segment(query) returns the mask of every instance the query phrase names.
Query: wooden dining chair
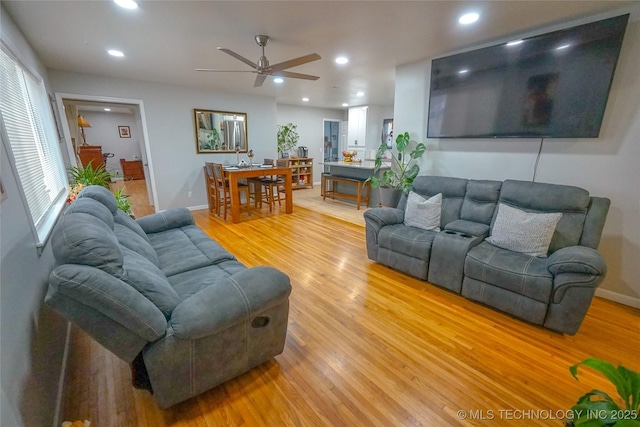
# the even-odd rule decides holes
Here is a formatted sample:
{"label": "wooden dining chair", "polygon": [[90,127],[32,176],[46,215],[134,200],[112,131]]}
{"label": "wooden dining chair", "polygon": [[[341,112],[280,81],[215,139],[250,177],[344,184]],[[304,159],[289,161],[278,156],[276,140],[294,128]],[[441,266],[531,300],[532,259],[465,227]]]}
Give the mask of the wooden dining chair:
{"label": "wooden dining chair", "polygon": [[218,216],[220,211],[219,206],[219,193],[213,169],[213,163],[209,162],[205,162],[204,171],[205,183],[206,187],[208,204],[210,213],[212,211]]}
{"label": "wooden dining chair", "polygon": [[[262,191],[261,190],[262,196],[260,202],[261,207],[262,202],[266,202],[269,208],[269,212],[272,212],[276,201],[280,207],[282,199],[280,189],[283,188],[285,181],[281,176],[275,175],[268,175],[258,178],[255,182],[259,185],[261,185]],[[267,165],[267,164],[271,165],[275,164],[273,159],[264,158],[263,164]]]}
{"label": "wooden dining chair", "polygon": [[[216,198],[218,202],[218,209],[222,209],[222,215],[224,220],[226,220],[227,212],[227,208],[230,207],[231,200],[231,196],[228,177],[227,179],[222,163],[213,163],[212,166],[215,179],[214,185],[217,187],[216,192]],[[242,195],[244,192],[247,210],[250,210],[250,195],[249,188],[247,184],[238,183],[238,189],[239,195],[242,201]]]}

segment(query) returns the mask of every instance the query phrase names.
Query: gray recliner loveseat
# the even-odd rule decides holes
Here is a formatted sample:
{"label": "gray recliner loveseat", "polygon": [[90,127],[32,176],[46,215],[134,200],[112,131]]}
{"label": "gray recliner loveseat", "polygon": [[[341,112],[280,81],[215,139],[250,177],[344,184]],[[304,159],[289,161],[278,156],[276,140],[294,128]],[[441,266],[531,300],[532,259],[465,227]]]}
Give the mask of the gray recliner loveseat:
{"label": "gray recliner loveseat", "polygon": [[[610,203],[608,199],[590,196],[586,190],[571,186],[508,180],[503,182],[432,176],[420,176],[415,179],[412,190],[427,199],[442,193],[440,232],[404,225],[408,197],[403,196],[397,208],[375,208],[365,211],[367,253],[370,259],[442,287],[530,322],[562,333],[575,334],[579,328],[592,300],[596,288],[605,276],[606,266],[603,258],[597,250]],[[561,213],[550,242],[546,256],[537,256],[519,252],[495,245],[486,240],[494,233],[497,214],[501,205],[528,213]]]}
{"label": "gray recliner loveseat", "polygon": [[281,353],[285,343],[288,315],[288,299],[291,289],[289,278],[280,271],[267,267],[247,268],[195,225],[190,212],[185,209],[174,209],[133,220],[118,209],[114,196],[104,187],[92,186],[83,190],[58,221],[52,236],[52,246],[57,265],[50,275],[50,285],[46,302],[123,360],[135,364],[137,373],[146,371],[155,398],[160,407],[167,407],[203,392],[241,374]]}

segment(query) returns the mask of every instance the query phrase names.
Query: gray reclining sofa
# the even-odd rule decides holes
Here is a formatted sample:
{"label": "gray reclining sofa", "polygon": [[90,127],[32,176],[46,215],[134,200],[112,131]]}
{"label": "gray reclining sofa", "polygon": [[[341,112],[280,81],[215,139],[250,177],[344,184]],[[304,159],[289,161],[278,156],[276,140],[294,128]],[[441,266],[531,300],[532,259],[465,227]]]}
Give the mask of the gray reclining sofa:
{"label": "gray reclining sofa", "polygon": [[[442,194],[440,232],[404,225],[407,196],[403,196],[397,208],[375,208],[365,211],[367,253],[370,259],[442,287],[530,322],[552,330],[573,335],[579,328],[592,300],[595,290],[604,277],[606,270],[604,259],[597,250],[610,203],[608,199],[589,196],[587,191],[578,187],[510,180],[502,182],[431,176],[420,176],[415,179],[412,190],[426,198]],[[484,239],[491,236],[500,203],[530,213],[563,213],[555,228],[546,257],[530,255],[495,246]]]}
{"label": "gray reclining sofa", "polygon": [[195,225],[190,212],[185,209],[174,209],[133,220],[118,209],[114,196],[103,187],[93,186],[83,190],[60,219],[52,234],[52,246],[57,265],[51,274],[47,303],[119,357],[135,366],[135,377],[146,371],[155,398],[160,407],[164,408],[196,395],[241,374],[281,353],[285,343],[288,315],[288,299],[291,289],[289,277],[270,267],[247,268]]}

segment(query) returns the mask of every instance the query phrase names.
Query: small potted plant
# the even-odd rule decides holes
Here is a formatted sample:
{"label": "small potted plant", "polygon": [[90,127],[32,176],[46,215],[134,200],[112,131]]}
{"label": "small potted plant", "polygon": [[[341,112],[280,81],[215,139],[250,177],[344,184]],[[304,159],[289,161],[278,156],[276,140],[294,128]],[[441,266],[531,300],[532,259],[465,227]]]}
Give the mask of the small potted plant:
{"label": "small potted plant", "polygon": [[397,136],[395,143],[397,153],[391,156],[391,167],[380,174],[379,172],[383,165],[383,158],[388,149],[387,143],[383,142],[378,148],[375,160],[373,175],[367,179],[372,188],[380,188],[380,201],[383,206],[396,207],[402,194],[407,194],[411,190],[413,181],[418,174],[420,169],[416,161],[426,152],[426,146],[422,143],[418,143],[411,149],[411,141],[408,131]]}
{"label": "small potted plant", "polygon": [[604,427],[640,427],[640,373],[628,369],[621,365],[616,367],[605,361],[595,358],[589,358],[569,368],[573,377],[577,380],[578,366],[583,365],[589,367],[604,375],[615,387],[619,395],[617,401],[606,393],[600,390],[594,389],[579,398],[576,404],[571,409],[572,418],[567,422],[567,426]]}
{"label": "small potted plant", "polygon": [[286,125],[278,125],[277,140],[277,147],[280,157],[284,157],[284,154],[292,150],[297,146],[299,138],[299,134],[297,132],[297,125],[290,123]]}

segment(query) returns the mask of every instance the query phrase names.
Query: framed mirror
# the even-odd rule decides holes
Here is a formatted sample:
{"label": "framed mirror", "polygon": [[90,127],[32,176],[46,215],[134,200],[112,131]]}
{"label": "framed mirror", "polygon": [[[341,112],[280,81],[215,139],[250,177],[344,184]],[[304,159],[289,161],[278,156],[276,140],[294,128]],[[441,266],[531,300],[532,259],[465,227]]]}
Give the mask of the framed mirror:
{"label": "framed mirror", "polygon": [[195,136],[197,153],[219,153],[238,152],[245,153],[248,151],[247,128],[247,114],[235,112],[194,109]]}

